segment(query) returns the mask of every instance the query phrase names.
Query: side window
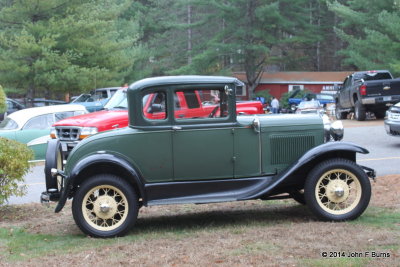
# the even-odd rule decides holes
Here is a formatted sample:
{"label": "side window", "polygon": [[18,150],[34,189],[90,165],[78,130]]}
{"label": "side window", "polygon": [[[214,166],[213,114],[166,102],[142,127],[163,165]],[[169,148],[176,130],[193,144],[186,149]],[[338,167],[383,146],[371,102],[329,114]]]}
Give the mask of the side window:
{"label": "side window", "polygon": [[35,117],[31,119],[24,125],[23,130],[35,129],[40,130],[46,129],[51,127],[54,122],[53,115],[54,114],[45,114],[47,115],[42,115]]}
{"label": "side window", "polygon": [[57,122],[61,120],[65,119],[69,117],[71,117],[75,115],[74,111],[69,111],[67,112],[62,112],[56,113],[54,114],[55,120],[55,122]]}
{"label": "side window", "polygon": [[184,99],[185,105],[181,105],[181,109],[178,109],[175,104],[175,118],[182,120],[184,119],[215,118],[228,117],[228,99],[223,88],[219,89],[206,89],[186,90],[182,90],[176,91],[176,95],[183,95]]}
{"label": "side window", "polygon": [[151,93],[144,95],[142,99],[143,109],[143,114],[146,119],[153,120],[164,120],[167,118],[166,107],[166,96],[165,92],[159,91],[157,92]]}

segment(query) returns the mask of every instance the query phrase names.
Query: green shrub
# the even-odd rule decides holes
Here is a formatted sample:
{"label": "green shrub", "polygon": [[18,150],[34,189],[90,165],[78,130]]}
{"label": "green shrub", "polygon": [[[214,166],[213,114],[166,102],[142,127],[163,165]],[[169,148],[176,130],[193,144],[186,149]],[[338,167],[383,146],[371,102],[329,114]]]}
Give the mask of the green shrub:
{"label": "green shrub", "polygon": [[19,196],[23,196],[26,190],[25,186],[19,186],[18,183],[24,182],[23,176],[28,173],[30,167],[28,161],[33,159],[33,151],[24,144],[22,144],[16,141],[3,138],[0,137],[0,205],[4,204],[12,195]]}
{"label": "green shrub", "polygon": [[[293,92],[287,92],[283,94],[282,95],[280,101],[280,106],[283,108],[290,108],[289,105],[289,101],[288,103],[289,97]],[[309,93],[313,93],[307,89],[303,89],[305,90],[300,90],[295,96],[295,98],[303,98],[305,94]]]}
{"label": "green shrub", "polygon": [[272,94],[271,96],[269,89],[267,89],[263,90],[257,91],[255,95],[258,97],[264,97],[266,102],[270,102],[272,98]]}
{"label": "green shrub", "polygon": [[0,113],[4,113],[7,109],[6,98],[6,96],[3,89],[1,85],[0,86]]}

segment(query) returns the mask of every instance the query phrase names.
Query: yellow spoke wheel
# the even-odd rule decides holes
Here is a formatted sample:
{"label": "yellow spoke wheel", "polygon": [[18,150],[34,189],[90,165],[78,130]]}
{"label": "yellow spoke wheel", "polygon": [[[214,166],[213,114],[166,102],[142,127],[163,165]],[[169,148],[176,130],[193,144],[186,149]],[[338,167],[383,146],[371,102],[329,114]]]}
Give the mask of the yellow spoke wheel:
{"label": "yellow spoke wheel", "polygon": [[315,197],[321,208],[330,213],[339,215],[344,214],[354,209],[360,202],[362,190],[360,182],[354,174],[344,169],[335,169],[325,172],[319,179],[315,188]]}
{"label": "yellow spoke wheel", "polygon": [[129,214],[129,205],[125,195],[116,187],[109,185],[100,185],[87,192],[82,202],[82,207],[83,215],[88,224],[89,224],[94,228],[101,231],[108,231],[113,230],[123,224]]}
{"label": "yellow spoke wheel", "polygon": [[72,208],[74,219],[79,228],[85,233],[94,237],[101,237],[106,238],[110,237],[121,236],[127,233],[136,221],[138,212],[138,198],[134,189],[128,182],[120,177],[113,175],[107,174],[90,177],[80,185],[73,199]]}
{"label": "yellow spoke wheel", "polygon": [[367,207],[369,203],[371,195],[371,187],[369,179],[363,169],[355,163],[349,160],[340,158],[335,158],[320,163],[313,168],[306,179],[304,190],[304,194],[306,202],[311,211],[319,218],[324,220],[337,221],[349,220],[354,219],[361,215]]}

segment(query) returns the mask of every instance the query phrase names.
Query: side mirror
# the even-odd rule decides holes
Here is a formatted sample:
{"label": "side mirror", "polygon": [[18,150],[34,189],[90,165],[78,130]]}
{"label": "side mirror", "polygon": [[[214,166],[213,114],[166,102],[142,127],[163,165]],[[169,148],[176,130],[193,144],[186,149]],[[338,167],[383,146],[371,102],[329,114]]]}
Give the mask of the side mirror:
{"label": "side mirror", "polygon": [[224,88],[226,96],[227,95],[232,95],[233,93],[233,89],[228,87],[228,86],[227,84]]}

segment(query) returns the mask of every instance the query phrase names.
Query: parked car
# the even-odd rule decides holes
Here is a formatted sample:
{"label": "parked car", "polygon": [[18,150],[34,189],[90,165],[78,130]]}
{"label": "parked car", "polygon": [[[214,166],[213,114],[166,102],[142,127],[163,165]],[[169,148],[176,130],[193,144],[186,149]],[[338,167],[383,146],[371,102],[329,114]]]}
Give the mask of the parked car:
{"label": "parked car", "polygon": [[[321,116],[313,114],[300,115],[290,114],[272,116],[268,115],[237,115],[235,90],[244,84],[235,78],[200,76],[176,76],[145,79],[132,84],[128,89],[129,127],[98,133],[82,140],[71,152],[64,169],[59,164],[61,145],[59,140],[50,140],[48,148],[45,167],[46,179],[46,191],[41,194],[41,201],[58,201],[55,211],[59,212],[64,206],[68,198],[73,198],[72,211],[75,222],[84,233],[96,237],[110,237],[124,235],[131,229],[137,219],[139,207],[145,206],[192,203],[208,203],[262,199],[293,198],[302,203],[306,203],[314,214],[322,220],[339,221],[355,219],[367,208],[371,195],[370,177],[375,177],[375,171],[356,164],[356,153],[369,153],[366,149],[351,143],[343,142],[325,142],[324,137],[326,130],[338,141],[337,134],[344,129],[324,128]],[[195,97],[194,91],[203,96],[216,95],[221,100],[210,109],[207,116],[199,117],[195,114],[180,116],[182,110],[176,101],[175,95]],[[155,100],[148,102],[149,97]]]}
{"label": "parked car", "polygon": [[379,70],[375,71],[364,71],[356,72],[349,76],[345,79],[342,86],[335,97],[336,108],[335,112],[337,119],[346,119],[348,112],[354,112],[354,117],[359,121],[365,120],[367,112],[371,112],[374,113],[376,118],[380,119],[384,118],[388,105],[396,103],[400,101],[400,78],[394,79],[391,73],[386,70]]}
{"label": "parked car", "polygon": [[81,105],[56,105],[52,106],[29,108],[14,112],[5,118],[0,124],[0,137],[12,139],[28,145],[35,153],[35,160],[44,160],[47,147],[47,143],[50,138],[49,136],[51,125],[60,120],[70,117],[87,113],[87,110]]}
{"label": "parked car", "polygon": [[298,105],[303,101],[309,101],[314,100],[319,101],[321,105],[325,107],[326,105],[331,103],[335,103],[334,97],[332,94],[314,93],[309,93],[305,94],[302,98],[296,98],[296,96],[300,91],[301,90],[297,89],[289,96],[288,101],[290,108],[294,111],[296,110]]}
{"label": "parked car", "polygon": [[319,114],[324,112],[324,109],[320,102],[315,100],[310,100],[312,101],[304,101],[300,102],[297,108],[296,113],[297,114],[308,114],[312,113],[315,114]]}
{"label": "parked car", "polygon": [[384,122],[386,133],[393,136],[400,136],[400,103],[397,103],[397,104],[389,108],[389,109],[386,114],[387,117],[385,121]]}
{"label": "parked car", "polygon": [[102,110],[105,104],[120,87],[111,87],[109,88],[99,88],[94,90],[89,94],[82,94],[74,99],[74,100],[69,103],[73,104],[79,104],[85,106],[88,111],[91,112],[98,111]]}
{"label": "parked car", "polygon": [[[100,132],[124,127],[128,126],[128,112],[127,87],[118,90],[104,106],[104,110],[80,116],[62,120],[54,124],[51,133],[51,137],[60,139],[63,149],[64,156],[67,157],[70,151],[83,139],[89,136]],[[213,100],[213,95],[200,95],[198,90],[184,92],[177,92],[174,96],[176,106],[179,106],[179,112],[176,112],[176,116],[183,118],[188,116],[199,117],[207,117],[217,106]],[[241,101],[236,103],[236,112],[239,114],[261,114],[265,112],[260,101]],[[146,102],[142,104],[144,109],[148,114],[152,114],[158,110],[162,110],[166,108],[159,105],[160,95],[154,94],[145,99]],[[152,113],[147,112],[152,110]]]}
{"label": "parked car", "polygon": [[27,107],[40,107],[47,106],[58,105],[67,104],[67,102],[59,100],[55,100],[42,98],[35,98],[32,100],[27,100]]}
{"label": "parked car", "polygon": [[25,108],[26,107],[14,99],[6,98],[6,102],[7,108],[6,112],[2,113],[0,113],[0,121],[4,120],[4,116],[5,117],[10,114],[14,112]]}

